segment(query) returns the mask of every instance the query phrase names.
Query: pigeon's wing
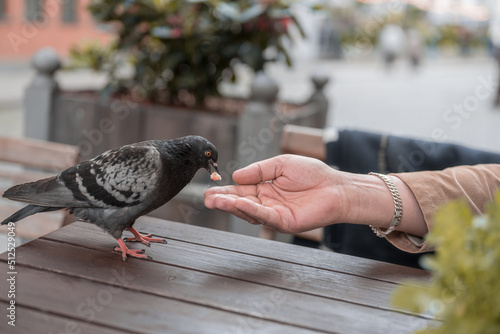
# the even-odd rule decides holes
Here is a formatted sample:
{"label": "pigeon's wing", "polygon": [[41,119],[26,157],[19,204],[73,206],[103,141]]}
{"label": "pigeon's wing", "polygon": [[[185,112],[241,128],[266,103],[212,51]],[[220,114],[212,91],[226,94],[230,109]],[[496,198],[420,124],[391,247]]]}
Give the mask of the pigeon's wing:
{"label": "pigeon's wing", "polygon": [[154,146],[143,143],[139,144],[129,145],[103,153],[95,158],[81,163],[64,171],[56,177],[14,187],[7,192],[5,197],[15,200],[43,206],[64,207],[83,207],[120,208],[141,203],[157,186],[161,168],[160,154]]}
{"label": "pigeon's wing", "polygon": [[155,147],[146,144],[126,145],[119,149],[109,151],[87,162],[76,166],[71,170],[67,170],[59,175],[59,178],[73,194],[74,198],[80,201],[89,203],[96,207],[122,207],[135,205],[141,203],[157,186],[161,168],[160,154]]}

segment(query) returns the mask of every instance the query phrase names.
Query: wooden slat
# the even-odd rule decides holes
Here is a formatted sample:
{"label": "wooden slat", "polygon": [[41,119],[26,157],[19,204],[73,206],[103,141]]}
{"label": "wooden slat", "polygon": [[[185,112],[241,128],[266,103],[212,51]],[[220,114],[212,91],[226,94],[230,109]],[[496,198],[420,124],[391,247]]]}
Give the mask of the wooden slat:
{"label": "wooden slat", "polygon": [[[132,260],[121,267],[130,279],[123,282],[116,282],[116,278],[109,269],[118,267],[116,254],[78,247],[46,240],[37,240],[23,247],[22,256],[17,265],[25,264],[33,267],[108,284],[115,284],[119,283],[120,287],[151,294],[156,296],[175,299],[240,314],[252,316],[260,311],[262,319],[320,331],[332,332],[332,323],[335,323],[335,331],[346,332],[355,332],[359,327],[358,319],[362,317],[376,328],[370,333],[398,333],[409,328],[416,329],[426,325],[427,320],[397,313],[390,317],[386,316],[387,311],[335,300],[313,296],[294,291],[270,287],[186,268],[167,265],[162,263],[137,260]],[[40,257],[40,249],[44,250],[43,261],[39,261]],[[304,310],[315,310],[307,314],[304,318]]]}
{"label": "wooden slat", "polygon": [[0,161],[4,161],[21,164],[22,165],[49,171],[60,171],[72,166],[79,160],[79,151],[77,147],[69,145],[32,139],[22,138],[18,138],[0,137]]}
{"label": "wooden slat", "polygon": [[[56,334],[63,333],[88,333],[111,334],[117,334],[132,333],[143,334],[140,332],[125,332],[122,330],[116,330],[100,327],[90,324],[85,321],[79,321],[75,319],[71,319],[48,313],[44,311],[35,310],[22,306],[18,306],[17,308],[16,323],[15,321],[16,326],[14,327],[8,325],[6,319],[2,319],[0,322],[0,333],[18,333],[22,334],[31,333],[52,333]],[[0,309],[6,310],[9,305],[5,302],[0,301]]]}
{"label": "wooden slat", "polygon": [[[251,324],[258,324],[261,331],[268,333],[310,333],[312,331],[260,319],[258,316],[246,316],[198,305],[113,286],[57,273],[29,268],[18,268],[17,285],[19,289],[16,299],[18,306],[30,305],[30,307],[80,321],[86,321],[90,324],[128,332],[153,333],[197,333],[201,332],[210,333],[234,333],[245,332]],[[7,280],[0,280],[0,291],[7,291]],[[106,272],[117,280],[112,268],[107,267]],[[7,272],[7,265],[1,262],[0,270]],[[125,263],[114,268],[126,268]],[[7,297],[0,295],[0,301]]]}
{"label": "wooden slat", "polygon": [[[9,187],[17,184],[30,182],[56,175],[53,173],[48,173],[28,171],[12,171],[0,169],[0,179],[9,180],[10,184]],[[0,192],[4,193],[3,192],[7,189],[0,189]]]}
{"label": "wooden slat", "polygon": [[[311,266],[306,266],[277,260],[271,257],[262,257],[203,245],[170,239],[168,245],[156,244],[147,249],[147,253],[156,261],[167,264],[184,267],[255,283],[338,300],[365,305],[371,307],[390,310],[396,310],[389,304],[389,297],[396,284],[361,276],[348,275],[337,271],[324,270]],[[74,223],[66,228],[57,231],[45,237],[48,239],[71,243],[103,251],[109,251],[115,244],[114,240],[92,225],[84,226],[80,223]],[[373,262],[370,271],[375,271],[387,269],[385,264]],[[280,247],[276,246],[273,250],[276,255],[281,252]],[[380,264],[381,268],[374,268],[373,264]],[[219,245],[226,241],[220,240]],[[248,239],[244,244],[249,245]],[[141,249],[141,244],[136,246]],[[169,237],[159,234],[163,237]]]}
{"label": "wooden slat", "polygon": [[323,130],[314,128],[292,125],[284,126],[280,144],[281,150],[283,153],[296,154],[315,158],[324,161],[326,158],[326,149],[323,140]]}

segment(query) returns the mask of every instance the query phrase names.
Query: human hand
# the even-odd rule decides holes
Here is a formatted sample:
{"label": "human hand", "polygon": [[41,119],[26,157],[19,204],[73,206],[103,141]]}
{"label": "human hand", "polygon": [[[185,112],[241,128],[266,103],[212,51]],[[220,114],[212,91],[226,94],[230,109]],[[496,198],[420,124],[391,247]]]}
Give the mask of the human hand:
{"label": "human hand", "polygon": [[296,233],[328,225],[332,223],[342,221],[345,214],[345,209],[349,207],[345,202],[344,189],[346,184],[350,184],[349,174],[336,171],[319,160],[293,155],[283,155],[255,163],[234,172],[233,179],[238,185],[234,186],[215,187],[208,189],[205,193],[205,204],[207,208],[223,210],[233,214],[253,224],[263,224],[281,232]]}

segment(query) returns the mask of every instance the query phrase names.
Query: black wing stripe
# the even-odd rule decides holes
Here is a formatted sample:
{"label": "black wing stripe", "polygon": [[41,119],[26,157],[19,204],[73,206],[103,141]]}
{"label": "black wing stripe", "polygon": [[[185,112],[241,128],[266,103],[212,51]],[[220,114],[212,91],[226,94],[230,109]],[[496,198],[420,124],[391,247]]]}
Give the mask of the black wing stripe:
{"label": "black wing stripe", "polygon": [[79,166],[75,166],[66,170],[59,175],[58,178],[60,180],[64,183],[65,187],[69,189],[72,193],[75,200],[88,203],[90,202],[88,198],[82,193],[76,181],[76,177],[77,167]]}
{"label": "black wing stripe", "polygon": [[147,146],[129,145],[117,150],[112,150],[104,153],[91,160],[83,162],[61,173],[59,178],[72,193],[75,200],[84,202],[89,206],[100,207],[104,208],[108,207],[121,208],[140,204],[151,190],[156,186],[157,174],[160,167],[159,162],[159,153],[156,149]]}
{"label": "black wing stripe", "polygon": [[95,174],[92,174],[93,166],[90,166],[90,168],[79,169],[77,173],[77,178],[80,178],[82,187],[84,187],[89,196],[90,196],[94,199],[103,203],[107,206],[110,206],[122,208],[123,207],[138,204],[136,203],[129,203],[118,200],[117,198],[107,191],[101,186],[97,184]]}

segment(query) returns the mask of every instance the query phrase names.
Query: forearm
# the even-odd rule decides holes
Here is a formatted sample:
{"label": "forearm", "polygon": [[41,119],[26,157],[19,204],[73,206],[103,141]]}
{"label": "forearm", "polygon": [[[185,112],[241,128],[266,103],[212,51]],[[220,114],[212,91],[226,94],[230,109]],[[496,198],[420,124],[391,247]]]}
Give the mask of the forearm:
{"label": "forearm", "polygon": [[[437,209],[449,201],[460,198],[465,199],[474,213],[479,214],[484,212],[485,204],[493,200],[494,195],[500,187],[500,165],[477,165],[475,166],[461,166],[449,168],[442,171],[429,171],[394,174],[390,176],[400,193],[403,203],[403,211],[402,222],[395,232],[388,234],[387,239],[397,247],[409,252],[420,252],[433,250],[430,246],[422,242],[417,245],[417,239],[409,238],[407,234],[418,236],[423,236],[432,228],[434,215]],[[353,212],[358,214],[347,218],[346,222],[374,225],[378,227],[385,228],[389,226],[394,208],[389,190],[383,191],[384,182],[376,177],[371,177],[367,175],[353,175],[353,186],[357,184],[357,188],[365,191],[357,191],[357,199],[351,200],[353,204]]]}
{"label": "forearm", "polygon": [[485,165],[465,166],[459,166],[450,168],[440,171],[430,171],[396,174],[409,188],[416,198],[422,210],[425,219],[428,225],[432,226],[432,219],[436,210],[444,204],[452,200],[461,198],[466,200],[469,206],[475,214],[480,214],[484,212],[485,204],[493,200],[495,194],[500,187],[500,165],[494,164]]}

